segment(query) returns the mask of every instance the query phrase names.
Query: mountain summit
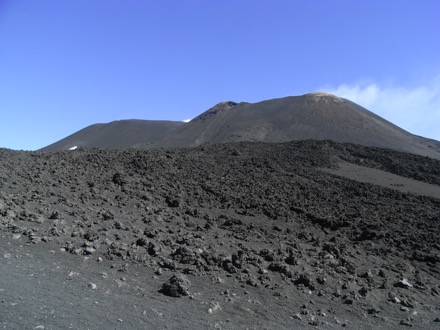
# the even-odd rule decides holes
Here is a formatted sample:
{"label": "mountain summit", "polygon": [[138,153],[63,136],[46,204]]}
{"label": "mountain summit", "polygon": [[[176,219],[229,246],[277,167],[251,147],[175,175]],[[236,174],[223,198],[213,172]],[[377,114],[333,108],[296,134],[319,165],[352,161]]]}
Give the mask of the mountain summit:
{"label": "mountain summit", "polygon": [[[231,142],[253,141],[266,142],[285,142],[295,140],[329,140],[391,149],[440,159],[440,142],[414,135],[404,130],[355,103],[328,93],[316,92],[303,95],[272,99],[256,103],[236,102],[228,101],[219,103],[187,123],[169,122],[165,128],[156,126],[165,122],[138,121],[137,131],[142,133],[125,132],[131,127],[124,120],[102,125],[112,125],[112,130],[103,130],[105,126],[100,127],[102,141],[106,141],[106,146],[96,140],[96,130],[92,130],[88,133],[83,131],[78,132],[63,140],[62,145],[58,142],[43,149],[44,151],[66,149],[75,145],[72,141],[80,145],[92,147],[123,148],[167,148],[192,147],[201,145]],[[82,137],[80,142],[76,137],[81,132]],[[154,130],[155,134],[145,134]],[[124,136],[130,136],[129,140]],[[109,136],[105,137],[106,131]]]}

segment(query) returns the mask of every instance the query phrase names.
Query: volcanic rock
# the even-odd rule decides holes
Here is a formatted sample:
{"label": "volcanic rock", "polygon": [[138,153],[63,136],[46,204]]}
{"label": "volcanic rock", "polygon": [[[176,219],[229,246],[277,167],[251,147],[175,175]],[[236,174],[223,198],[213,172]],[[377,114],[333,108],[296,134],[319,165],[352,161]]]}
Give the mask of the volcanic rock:
{"label": "volcanic rock", "polygon": [[185,296],[189,295],[189,291],[188,291],[191,285],[190,281],[189,281],[185,275],[181,274],[176,274],[171,277],[167,282],[162,285],[162,289],[158,292],[160,292],[168,296],[174,297],[178,297]]}
{"label": "volcanic rock", "polygon": [[[2,295],[0,326],[13,329],[35,327],[35,317],[49,328],[64,328],[66,323],[76,328],[102,328],[102,319],[106,328],[122,328],[118,319],[123,319],[125,328],[212,328],[217,323],[222,328],[266,328],[289,329],[310,323],[335,329],[344,324],[359,329],[383,328],[400,329],[400,320],[412,317],[408,322],[413,328],[428,329],[435,328],[440,296],[439,278],[440,232],[440,162],[436,159],[374,147],[328,141],[307,140],[282,143],[239,142],[183,149],[151,150],[130,150],[79,148],[73,151],[49,152],[22,152],[0,149],[0,287]],[[169,299],[161,294],[176,297],[188,296],[192,299]],[[98,290],[87,290],[87,283],[95,283]],[[82,274],[65,280],[70,271]],[[233,105],[226,113],[241,105]],[[302,320],[294,318],[298,312]]]}

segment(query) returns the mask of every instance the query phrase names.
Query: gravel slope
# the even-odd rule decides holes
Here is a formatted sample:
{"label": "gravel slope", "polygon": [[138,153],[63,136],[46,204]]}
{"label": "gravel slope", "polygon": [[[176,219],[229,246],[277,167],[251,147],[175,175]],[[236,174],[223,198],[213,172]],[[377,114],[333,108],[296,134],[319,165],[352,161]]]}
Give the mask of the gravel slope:
{"label": "gravel slope", "polygon": [[382,149],[324,141],[299,141],[280,144],[260,143],[239,143],[170,150],[123,150],[79,149],[68,152],[22,152],[0,149],[0,292],[1,298],[0,325],[7,329],[54,329],[70,327],[77,329],[183,328],[194,329],[272,329],[313,328],[400,329],[405,326],[421,329],[436,328],[440,317],[440,198],[412,192],[405,192],[373,182],[360,182],[329,171],[343,171],[339,164],[353,164],[352,169],[379,171],[385,181],[389,172],[395,185],[404,184],[410,179],[434,188],[440,186],[440,162],[434,159]]}

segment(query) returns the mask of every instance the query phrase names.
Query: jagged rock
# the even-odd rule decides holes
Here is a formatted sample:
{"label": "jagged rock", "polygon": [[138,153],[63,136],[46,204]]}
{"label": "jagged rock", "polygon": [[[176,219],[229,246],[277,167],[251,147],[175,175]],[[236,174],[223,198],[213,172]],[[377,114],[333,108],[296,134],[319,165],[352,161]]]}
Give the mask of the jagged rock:
{"label": "jagged rock", "polygon": [[136,240],[136,244],[137,246],[141,246],[142,247],[147,246],[148,242],[145,238],[142,237]]}
{"label": "jagged rock", "polygon": [[[243,327],[294,327],[298,322],[284,318],[280,325],[276,320],[280,311],[289,317],[300,310],[294,310],[304,302],[311,306],[300,315],[305,323],[316,317],[332,326],[333,320],[339,319],[354,328],[370,327],[397,328],[399,320],[418,311],[426,327],[438,316],[435,309],[440,291],[437,282],[440,233],[438,196],[426,196],[401,191],[402,186],[381,187],[382,182],[361,183],[344,176],[344,172],[328,174],[327,169],[337,170],[342,162],[357,166],[352,174],[359,170],[379,170],[386,179],[390,173],[428,184],[440,185],[438,161],[379,149],[322,141],[298,141],[282,144],[252,144],[216,145],[184,150],[79,150],[74,153],[17,153],[15,157],[0,149],[0,240],[5,248],[4,271],[13,269],[8,262],[33,262],[33,252],[50,248],[50,265],[66,251],[76,255],[66,256],[81,263],[85,275],[91,269],[99,273],[112,262],[115,272],[124,272],[125,281],[115,280],[119,288],[103,285],[114,294],[136,292],[132,299],[143,296],[149,300],[152,286],[155,291],[176,271],[194,277],[195,294],[189,296],[196,299],[195,316],[205,315],[211,301],[221,298],[222,309],[232,322],[207,315],[223,327],[233,326],[237,315],[243,315]],[[7,243],[23,245],[17,252],[10,251]],[[45,221],[38,223],[28,218],[43,216]],[[160,324],[154,311],[151,321]],[[15,241],[10,238],[15,234],[23,237]],[[179,291],[177,283],[170,292]],[[45,279],[34,271],[39,280]],[[233,148],[240,152],[234,156]],[[92,253],[94,257],[83,256]]]}
{"label": "jagged rock", "polygon": [[232,274],[237,273],[237,270],[233,264],[231,260],[225,260],[223,263],[223,269],[227,271],[228,273]]}
{"label": "jagged rock", "polygon": [[171,277],[167,282],[162,285],[162,289],[158,292],[160,292],[168,296],[175,297],[189,296],[189,289],[191,285],[191,283],[184,274],[176,274]]}
{"label": "jagged rock", "polygon": [[96,250],[93,248],[88,246],[83,249],[83,254],[85,255],[89,255],[93,254]]}
{"label": "jagged rock", "polygon": [[296,285],[305,285],[303,286],[310,288],[308,289],[314,290],[315,286],[314,287],[313,281],[310,275],[308,274],[300,274],[297,279],[295,279],[293,283]]}
{"label": "jagged rock", "polygon": [[126,183],[121,173],[118,172],[114,174],[112,178],[112,181],[114,184],[122,186],[123,185]]}
{"label": "jagged rock", "polygon": [[411,322],[412,320],[409,316],[408,318],[401,320],[399,324],[405,326],[412,327],[412,323]]}
{"label": "jagged rock", "polygon": [[89,241],[92,242],[93,242],[99,239],[99,237],[97,233],[93,230],[89,230],[84,234],[84,238]]}
{"label": "jagged rock", "polygon": [[[272,271],[281,273],[285,275],[289,278],[292,278],[293,275],[288,266],[280,263],[272,262],[268,267],[268,269]],[[308,281],[307,283],[309,283]],[[307,284],[306,286],[308,286]]]}
{"label": "jagged rock", "polygon": [[405,278],[403,278],[403,279],[396,282],[394,284],[395,287],[408,288],[412,288],[413,286],[413,285],[409,283],[409,281]]}
{"label": "jagged rock", "polygon": [[166,202],[169,207],[173,208],[177,208],[181,206],[181,202],[179,198],[178,198],[167,196],[166,198]]}

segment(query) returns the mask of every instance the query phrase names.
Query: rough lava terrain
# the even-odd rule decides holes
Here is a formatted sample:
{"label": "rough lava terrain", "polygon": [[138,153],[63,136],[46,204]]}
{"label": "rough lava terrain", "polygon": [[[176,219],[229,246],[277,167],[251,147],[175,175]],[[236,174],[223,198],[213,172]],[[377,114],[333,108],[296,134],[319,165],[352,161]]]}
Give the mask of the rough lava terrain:
{"label": "rough lava terrain", "polygon": [[26,152],[0,149],[0,327],[6,329],[292,329],[300,328],[346,329],[440,329],[440,161],[426,157],[352,144],[307,140],[284,143],[233,143],[167,150],[112,150],[79,148],[73,151],[47,152]]}

